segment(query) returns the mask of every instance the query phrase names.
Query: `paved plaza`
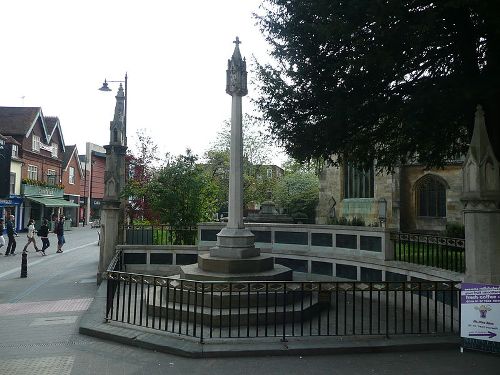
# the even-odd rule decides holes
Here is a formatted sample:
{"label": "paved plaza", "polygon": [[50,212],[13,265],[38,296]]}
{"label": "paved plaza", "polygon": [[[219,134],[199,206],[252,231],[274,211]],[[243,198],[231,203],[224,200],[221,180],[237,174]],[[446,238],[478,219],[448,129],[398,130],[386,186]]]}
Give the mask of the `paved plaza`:
{"label": "paved plaza", "polygon": [[[28,278],[20,279],[21,255],[0,258],[0,374],[39,374],[191,374],[234,374],[236,369],[239,373],[282,374],[450,374],[496,373],[500,364],[500,357],[476,352],[460,353],[458,349],[423,351],[396,351],[377,353],[349,353],[311,356],[252,356],[248,352],[246,357],[199,359],[192,359],[138,348],[79,334],[78,329],[80,321],[94,299],[97,289],[95,281],[98,260],[97,229],[79,228],[67,232],[67,241],[63,254],[55,254],[55,237],[51,238],[52,245],[47,252],[48,256],[42,257],[31,249],[28,255]],[[18,249],[26,244],[26,237],[22,232],[18,238]]]}

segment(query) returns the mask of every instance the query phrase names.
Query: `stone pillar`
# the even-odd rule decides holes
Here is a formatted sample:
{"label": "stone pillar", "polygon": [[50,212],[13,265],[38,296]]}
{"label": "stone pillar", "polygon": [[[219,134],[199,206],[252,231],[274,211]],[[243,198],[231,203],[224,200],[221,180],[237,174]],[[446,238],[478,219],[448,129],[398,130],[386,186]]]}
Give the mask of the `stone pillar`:
{"label": "stone pillar", "polygon": [[231,121],[230,170],[229,192],[228,223],[217,235],[217,245],[210,249],[210,254],[202,254],[198,256],[198,263],[181,267],[180,277],[195,280],[290,280],[292,276],[292,270],[281,265],[274,265],[274,258],[269,254],[261,254],[259,249],[255,247],[253,233],[244,227],[243,218],[243,174],[242,167],[243,145],[242,122],[242,97],[247,94],[247,82],[246,61],[241,56],[239,49],[240,42],[237,36],[235,42],[236,45],[232,57],[228,62],[226,91],[232,98]]}
{"label": "stone pillar", "polygon": [[217,246],[210,250],[210,255],[215,257],[234,258],[246,258],[259,256],[260,250],[255,248],[254,243],[254,235],[248,230],[244,229],[243,218],[243,172],[242,168],[243,146],[242,117],[242,97],[248,94],[247,85],[246,59],[242,59],[239,48],[240,41],[237,36],[235,42],[235,48],[232,57],[228,62],[226,89],[226,93],[232,96],[231,119],[230,169],[228,220],[227,226],[220,231],[217,236],[218,237]]}
{"label": "stone pillar", "polygon": [[100,252],[98,274],[98,282],[100,282],[102,277],[115,253],[116,245],[123,243],[123,233],[122,229],[124,224],[125,200],[121,198],[121,193],[124,187],[126,179],[125,180],[126,167],[125,163],[126,149],[125,141],[126,137],[124,120],[125,96],[121,84],[116,97],[116,102],[114,118],[110,123],[110,144],[104,147],[106,150],[106,164],[104,180],[105,184],[104,189],[104,196],[101,209],[101,233]]}
{"label": "stone pillar", "polygon": [[466,250],[466,281],[478,283],[500,284],[500,167],[490,144],[485,124],[484,113],[480,105],[476,109],[474,129],[470,146],[463,166],[463,193],[461,199],[464,203],[464,215]]}

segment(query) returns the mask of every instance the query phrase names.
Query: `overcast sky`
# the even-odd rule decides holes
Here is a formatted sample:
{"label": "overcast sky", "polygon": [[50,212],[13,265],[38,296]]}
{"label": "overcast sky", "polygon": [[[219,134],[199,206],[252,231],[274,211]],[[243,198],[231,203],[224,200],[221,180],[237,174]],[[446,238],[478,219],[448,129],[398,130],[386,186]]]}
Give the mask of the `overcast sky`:
{"label": "overcast sky", "polygon": [[[89,0],[82,2],[63,0],[17,0],[3,2],[0,20],[0,34],[2,38],[2,56],[0,64],[0,106],[41,106],[45,116],[56,116],[60,118],[66,145],[76,144],[81,155],[86,141],[104,145],[109,143],[109,124],[113,116],[117,83],[109,85],[114,91],[107,93],[98,90],[104,80],[122,80],[128,71],[128,128],[129,146],[134,147],[136,129],[147,128],[163,152],[183,153],[187,146],[200,156],[206,150],[224,121],[230,117],[231,97],[225,93],[225,71],[234,47],[233,41],[237,34],[241,40],[240,51],[248,59],[249,82],[252,78],[250,62],[253,54],[260,62],[267,59],[267,46],[251,14],[257,10],[261,0],[198,0],[186,1],[144,0]],[[243,99],[244,112],[252,111],[248,97],[257,94],[249,84],[249,95]]]}

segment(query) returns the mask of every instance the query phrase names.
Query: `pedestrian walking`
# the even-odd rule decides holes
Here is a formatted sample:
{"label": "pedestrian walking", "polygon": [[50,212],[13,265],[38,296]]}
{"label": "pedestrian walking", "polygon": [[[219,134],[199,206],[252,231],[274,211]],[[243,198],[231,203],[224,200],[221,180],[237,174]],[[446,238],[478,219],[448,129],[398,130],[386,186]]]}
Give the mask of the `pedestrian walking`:
{"label": "pedestrian walking", "polygon": [[44,219],[41,226],[38,230],[37,234],[40,236],[42,243],[42,247],[41,251],[43,257],[46,255],[45,251],[50,245],[49,239],[48,238],[49,230],[48,223],[47,219]]}
{"label": "pedestrian walking", "polygon": [[56,252],[58,253],[62,253],[63,252],[62,247],[63,246],[65,242],[64,233],[64,222],[65,218],[64,215],[61,215],[55,226],[55,228],[54,232],[56,233],[58,240],[58,248]]}
{"label": "pedestrian walking", "polygon": [[5,238],[3,237],[4,227],[4,219],[2,218],[0,218],[0,248],[4,246],[5,246]]}
{"label": "pedestrian walking", "polygon": [[14,215],[11,215],[7,221],[6,223],[6,227],[8,239],[8,243],[7,248],[4,256],[15,255],[16,243],[15,236],[17,236],[17,234],[15,230],[15,219]]}
{"label": "pedestrian walking", "polygon": [[24,246],[23,253],[26,253],[28,247],[32,242],[34,246],[36,251],[38,252],[39,250],[36,243],[35,235],[35,231],[34,220],[32,219],[30,219],[28,223],[28,230],[27,235],[28,241],[26,245]]}

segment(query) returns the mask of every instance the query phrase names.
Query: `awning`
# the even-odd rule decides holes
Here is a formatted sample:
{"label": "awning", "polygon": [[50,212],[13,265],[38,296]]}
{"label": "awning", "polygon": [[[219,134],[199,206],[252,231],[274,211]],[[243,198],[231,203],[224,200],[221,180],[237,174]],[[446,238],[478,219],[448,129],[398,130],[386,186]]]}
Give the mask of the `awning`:
{"label": "awning", "polygon": [[27,196],[29,197],[24,197],[30,200],[46,206],[47,207],[79,207],[79,205],[75,203],[63,199],[57,198],[35,197],[31,197]]}

